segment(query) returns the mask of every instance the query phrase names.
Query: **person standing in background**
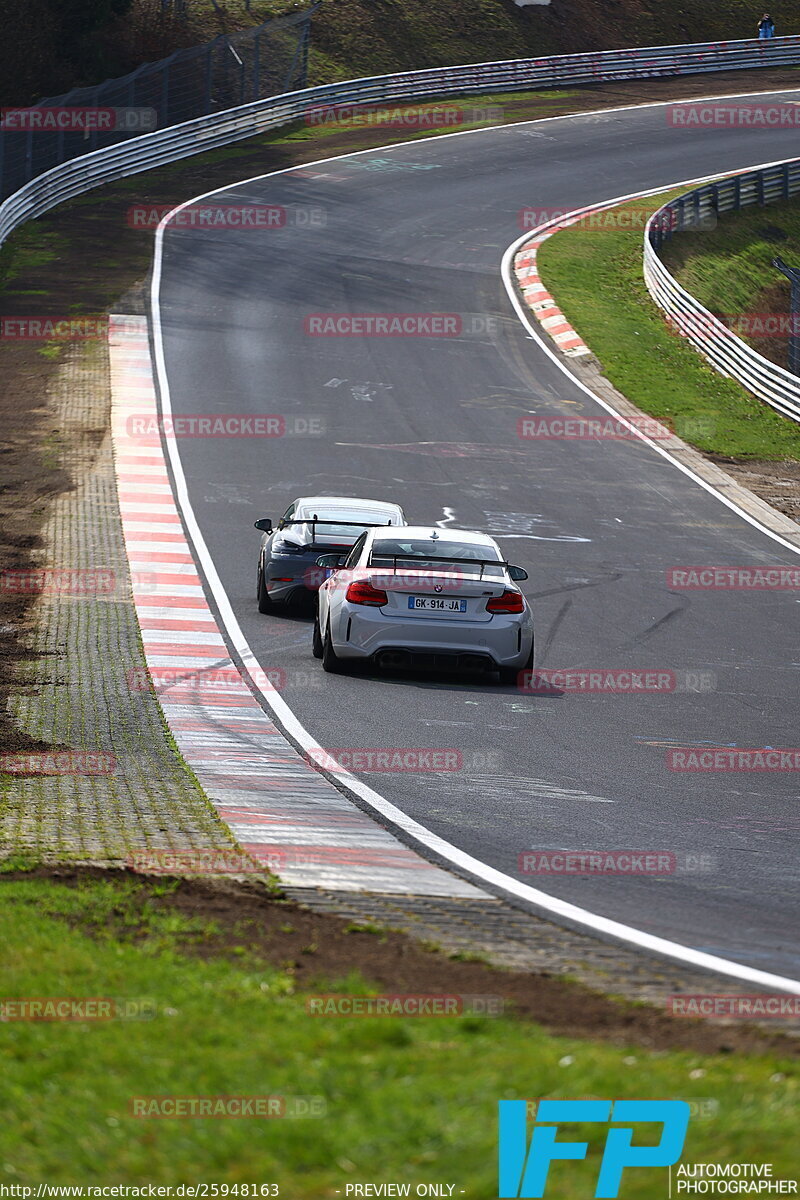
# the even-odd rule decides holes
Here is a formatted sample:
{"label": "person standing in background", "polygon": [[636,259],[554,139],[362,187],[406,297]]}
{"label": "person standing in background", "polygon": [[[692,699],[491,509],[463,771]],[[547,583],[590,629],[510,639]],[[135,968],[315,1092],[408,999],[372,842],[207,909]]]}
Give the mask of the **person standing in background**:
{"label": "person standing in background", "polygon": [[764,13],[758,25],[758,39],[770,39],[774,37],[775,27],[774,23],[769,13]]}

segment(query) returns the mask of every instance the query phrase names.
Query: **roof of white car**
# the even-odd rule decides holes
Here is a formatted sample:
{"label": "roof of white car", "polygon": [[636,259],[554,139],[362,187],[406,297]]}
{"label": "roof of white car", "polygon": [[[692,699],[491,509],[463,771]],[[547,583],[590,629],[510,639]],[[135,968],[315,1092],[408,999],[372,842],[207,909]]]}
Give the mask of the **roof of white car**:
{"label": "roof of white car", "polygon": [[315,512],[321,517],[328,512],[338,513],[342,511],[376,513],[385,513],[392,516],[403,513],[401,507],[395,503],[362,498],[342,496],[310,496],[298,498],[295,502],[297,511],[310,511]]}
{"label": "roof of white car", "polygon": [[373,539],[389,536],[396,538],[401,535],[403,540],[430,540],[433,547],[437,541],[460,542],[467,544],[476,544],[495,548],[496,544],[490,536],[481,532],[451,528],[443,528],[420,526],[404,526],[401,532],[389,534],[382,526],[371,531]]}

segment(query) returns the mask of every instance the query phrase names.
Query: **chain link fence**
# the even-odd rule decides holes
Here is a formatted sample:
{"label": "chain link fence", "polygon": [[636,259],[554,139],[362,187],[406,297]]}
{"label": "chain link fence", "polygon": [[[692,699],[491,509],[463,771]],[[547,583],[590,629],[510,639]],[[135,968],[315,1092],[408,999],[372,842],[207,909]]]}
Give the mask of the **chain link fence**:
{"label": "chain link fence", "polygon": [[177,51],[163,60],[143,65],[129,75],[38,101],[34,107],[4,111],[0,125],[0,199],[8,196],[30,180],[61,163],[128,138],[306,86],[311,20],[319,4],[305,10],[269,20],[251,30],[220,36],[208,44]]}

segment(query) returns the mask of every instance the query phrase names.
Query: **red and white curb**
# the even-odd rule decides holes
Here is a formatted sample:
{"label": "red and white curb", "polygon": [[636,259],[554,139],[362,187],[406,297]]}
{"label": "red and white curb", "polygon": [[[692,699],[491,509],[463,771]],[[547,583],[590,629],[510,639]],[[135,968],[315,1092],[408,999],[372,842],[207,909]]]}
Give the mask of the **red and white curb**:
{"label": "red and white curb", "polygon": [[543,285],[537,266],[537,254],[539,246],[556,232],[578,222],[586,214],[559,219],[554,227],[544,232],[539,231],[517,251],[514,261],[514,271],[525,302],[531,310],[539,323],[566,356],[577,357],[591,353],[589,348],[565,318],[552,296]]}
{"label": "red and white curb", "polygon": [[[131,689],[154,685],[167,723],[180,751],[219,814],[248,854],[291,886],[478,899],[486,893],[424,860],[356,807],[302,757],[264,713],[233,661],[206,598],[176,507],[159,435],[141,430],[159,426],[145,317],[111,316],[109,323],[112,400],[112,432],[121,516],[137,614],[150,680],[134,668],[128,677]],[[148,418],[145,427],[131,418]]]}

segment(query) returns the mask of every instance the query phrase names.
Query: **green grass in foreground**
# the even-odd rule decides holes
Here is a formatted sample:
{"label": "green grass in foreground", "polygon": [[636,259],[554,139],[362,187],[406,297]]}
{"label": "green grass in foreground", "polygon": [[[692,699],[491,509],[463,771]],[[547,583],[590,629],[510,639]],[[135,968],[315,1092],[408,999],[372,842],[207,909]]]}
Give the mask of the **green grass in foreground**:
{"label": "green grass in foreground", "polygon": [[757,313],[776,310],[765,307],[778,293],[785,297],[783,312],[789,312],[789,283],[770,263],[778,255],[792,265],[800,264],[800,203],[796,200],[783,203],[746,209],[721,216],[716,229],[701,236],[693,235],[677,236],[664,246],[662,258],[673,274],[705,307],[718,314]]}
{"label": "green grass in foreground", "polygon": [[[0,880],[0,997],[84,996],[152,999],[158,1012],[154,1019],[83,1023],[0,1023],[0,1183],[276,1182],[290,1200],[321,1200],[351,1181],[448,1181],[480,1200],[495,1196],[496,1101],[501,1098],[597,1096],[717,1100],[717,1116],[691,1120],[684,1160],[773,1161],[776,1175],[791,1174],[796,1131],[797,1078],[790,1063],[774,1058],[650,1052],[551,1036],[535,1025],[506,1018],[316,1018],[306,1015],[304,997],[295,993],[292,973],[250,961],[201,960],[178,952],[176,939],[202,941],[210,926],[148,904],[148,895],[172,885],[87,881],[75,888],[41,880]],[[321,1095],[328,1116],[307,1120],[203,1119],[145,1120],[128,1115],[130,1096],[209,1095]],[[591,1161],[554,1172],[547,1194],[558,1200],[593,1194],[603,1132],[586,1126]],[[620,1196],[646,1200],[666,1193],[666,1173],[628,1172]],[[369,991],[360,979],[328,981],[328,990]],[[103,929],[136,933],[128,941]],[[79,927],[98,929],[92,940]]]}
{"label": "green grass in foreground", "polygon": [[[540,274],[566,316],[597,356],[608,378],[628,399],[650,415],[670,420],[678,435],[705,452],[745,459],[800,460],[800,427],[756,400],[736,383],[717,374],[692,347],[671,331],[647,292],[642,275],[642,221],[637,221],[633,230],[605,227],[595,230],[578,226],[561,231],[542,245],[538,257]],[[653,211],[669,197],[665,195],[634,201],[620,208]]]}

